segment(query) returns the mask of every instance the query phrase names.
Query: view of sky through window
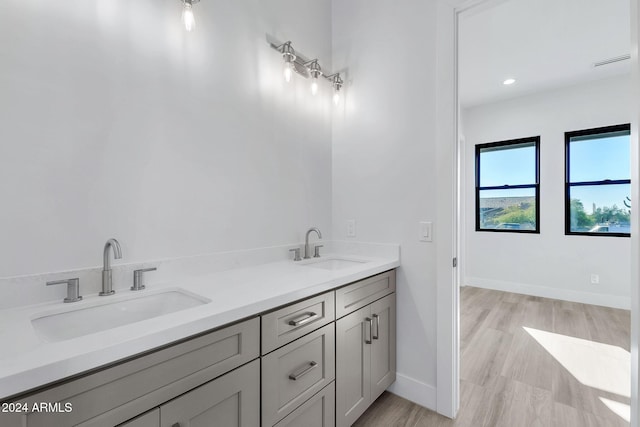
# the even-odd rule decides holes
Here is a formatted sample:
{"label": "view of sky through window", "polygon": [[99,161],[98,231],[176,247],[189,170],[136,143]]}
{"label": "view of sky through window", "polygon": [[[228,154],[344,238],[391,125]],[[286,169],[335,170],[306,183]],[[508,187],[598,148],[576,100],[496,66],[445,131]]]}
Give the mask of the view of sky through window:
{"label": "view of sky through window", "polygon": [[482,169],[480,180],[480,187],[508,185],[535,184],[535,146],[531,143],[527,143],[520,146],[511,145],[489,150],[483,149],[480,153]]}

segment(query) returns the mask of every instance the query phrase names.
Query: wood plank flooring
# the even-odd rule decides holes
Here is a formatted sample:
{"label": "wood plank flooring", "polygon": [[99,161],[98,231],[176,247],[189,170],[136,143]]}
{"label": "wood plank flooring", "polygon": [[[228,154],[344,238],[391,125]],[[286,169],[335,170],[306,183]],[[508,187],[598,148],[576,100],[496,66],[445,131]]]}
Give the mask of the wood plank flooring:
{"label": "wood plank flooring", "polygon": [[630,398],[630,311],[469,287],[461,289],[461,406],[457,419],[451,420],[390,393],[386,392],[353,425],[359,427],[526,427],[530,426],[577,427],[609,427],[628,426]]}

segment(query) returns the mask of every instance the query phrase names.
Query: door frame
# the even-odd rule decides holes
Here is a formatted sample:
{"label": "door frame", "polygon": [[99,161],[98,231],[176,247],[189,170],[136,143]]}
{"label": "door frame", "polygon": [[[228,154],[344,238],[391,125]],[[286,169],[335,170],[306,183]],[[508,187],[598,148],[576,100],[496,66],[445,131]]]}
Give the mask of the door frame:
{"label": "door frame", "polygon": [[[437,334],[436,341],[437,375],[436,408],[437,412],[454,419],[460,407],[459,372],[460,355],[459,340],[459,290],[461,277],[457,274],[465,260],[458,255],[463,243],[458,234],[461,216],[459,210],[458,198],[461,190],[458,165],[462,154],[460,147],[458,87],[458,32],[460,15],[473,8],[490,7],[508,0],[438,0],[436,8],[437,35],[436,52],[436,100],[437,112],[436,145],[438,187],[441,191],[437,198],[437,212],[438,222],[436,230],[442,238],[437,240]],[[640,0],[630,0],[631,57],[632,65],[631,78],[633,98],[631,109],[631,200],[640,200],[640,158],[639,135],[640,109],[640,68],[638,58],[638,48],[640,44]],[[631,263],[631,427],[640,427],[639,383],[640,361],[640,262]],[[631,260],[640,260],[640,224],[640,215],[632,216]],[[452,258],[458,258],[458,268],[452,268]]]}

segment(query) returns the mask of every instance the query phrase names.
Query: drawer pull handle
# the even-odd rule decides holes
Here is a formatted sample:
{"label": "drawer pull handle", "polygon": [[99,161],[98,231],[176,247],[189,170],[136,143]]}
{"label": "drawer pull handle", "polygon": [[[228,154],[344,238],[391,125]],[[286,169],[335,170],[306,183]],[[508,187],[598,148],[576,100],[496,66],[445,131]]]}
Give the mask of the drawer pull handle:
{"label": "drawer pull handle", "polygon": [[181,427],[180,423],[175,423],[171,426],[174,427]]}
{"label": "drawer pull handle", "polygon": [[290,374],[288,378],[291,380],[296,381],[313,370],[315,368],[318,366],[318,363],[314,361],[310,361],[308,365],[298,372]]}
{"label": "drawer pull handle", "polygon": [[288,322],[289,325],[294,326],[300,326],[308,323],[318,318],[320,316],[319,315],[313,312],[309,312],[297,318],[293,319]]}
{"label": "drawer pull handle", "polygon": [[373,323],[371,318],[368,317],[364,319],[368,324],[368,339],[367,336],[367,328],[365,324],[365,331],[364,336],[365,344],[372,344],[372,323]]}
{"label": "drawer pull handle", "polygon": [[375,340],[379,339],[379,317],[377,314],[373,314],[372,316],[374,321],[375,321],[375,333],[372,333],[372,339],[376,339]]}

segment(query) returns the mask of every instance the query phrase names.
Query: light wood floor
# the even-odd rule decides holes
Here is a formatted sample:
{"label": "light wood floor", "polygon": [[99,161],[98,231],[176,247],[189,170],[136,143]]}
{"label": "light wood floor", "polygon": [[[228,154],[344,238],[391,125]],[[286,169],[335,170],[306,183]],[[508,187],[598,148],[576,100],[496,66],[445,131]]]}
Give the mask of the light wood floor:
{"label": "light wood floor", "polygon": [[527,426],[590,427],[627,426],[630,401],[630,315],[629,311],[469,287],[463,287],[461,293],[461,407],[456,421],[451,420],[387,392],[382,395],[354,425],[360,427],[483,427],[523,427]]}

